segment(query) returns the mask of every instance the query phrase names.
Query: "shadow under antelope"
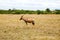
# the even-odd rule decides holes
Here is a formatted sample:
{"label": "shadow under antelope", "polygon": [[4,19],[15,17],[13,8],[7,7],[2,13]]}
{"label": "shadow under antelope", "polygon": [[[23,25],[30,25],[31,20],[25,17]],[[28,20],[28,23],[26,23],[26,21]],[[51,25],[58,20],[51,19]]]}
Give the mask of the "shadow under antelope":
{"label": "shadow under antelope", "polygon": [[36,25],[35,24],[33,19],[25,18],[23,18],[23,14],[20,19],[21,20],[22,20],[27,24],[28,23],[32,23],[32,25]]}

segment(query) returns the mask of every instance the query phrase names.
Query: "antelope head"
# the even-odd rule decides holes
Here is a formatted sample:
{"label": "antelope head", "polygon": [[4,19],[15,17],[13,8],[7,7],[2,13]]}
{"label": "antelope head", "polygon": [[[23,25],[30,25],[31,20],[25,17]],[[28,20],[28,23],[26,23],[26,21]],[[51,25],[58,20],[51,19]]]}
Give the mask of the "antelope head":
{"label": "antelope head", "polygon": [[21,21],[23,18],[23,14],[20,19]]}

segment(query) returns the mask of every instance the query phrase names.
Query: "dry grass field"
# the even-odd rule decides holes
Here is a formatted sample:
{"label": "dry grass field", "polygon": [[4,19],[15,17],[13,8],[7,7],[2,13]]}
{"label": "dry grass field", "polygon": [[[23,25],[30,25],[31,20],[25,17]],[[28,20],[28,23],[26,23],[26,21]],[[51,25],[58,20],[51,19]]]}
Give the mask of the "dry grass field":
{"label": "dry grass field", "polygon": [[22,19],[20,22],[19,18],[22,17],[20,16],[24,14],[15,15],[11,14],[0,14],[0,40],[60,40],[60,14],[39,14],[41,15],[33,14],[25,14],[24,17],[26,18],[30,18],[34,19],[35,23],[35,25],[33,25],[30,23],[29,22],[27,26],[26,24]]}

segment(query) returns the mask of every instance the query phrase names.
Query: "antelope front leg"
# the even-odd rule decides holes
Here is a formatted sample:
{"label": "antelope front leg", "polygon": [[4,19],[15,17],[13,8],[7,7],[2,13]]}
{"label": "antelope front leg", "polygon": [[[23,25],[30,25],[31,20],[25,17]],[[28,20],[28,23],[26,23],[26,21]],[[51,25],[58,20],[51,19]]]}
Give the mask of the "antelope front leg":
{"label": "antelope front leg", "polygon": [[25,23],[27,24],[26,20]]}

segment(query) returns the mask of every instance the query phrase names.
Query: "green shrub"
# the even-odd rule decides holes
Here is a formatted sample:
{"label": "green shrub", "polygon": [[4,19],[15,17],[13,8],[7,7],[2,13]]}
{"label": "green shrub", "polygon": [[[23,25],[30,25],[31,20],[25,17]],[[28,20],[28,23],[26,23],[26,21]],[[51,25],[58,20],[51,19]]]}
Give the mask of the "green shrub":
{"label": "green shrub", "polygon": [[55,10],[56,12],[56,14],[60,14],[60,10]]}
{"label": "green shrub", "polygon": [[25,10],[21,9],[23,10],[12,9],[4,10],[0,10],[0,14],[60,14],[60,10],[57,10],[51,11],[48,7],[45,11],[41,10],[34,10],[36,11],[32,10]]}

